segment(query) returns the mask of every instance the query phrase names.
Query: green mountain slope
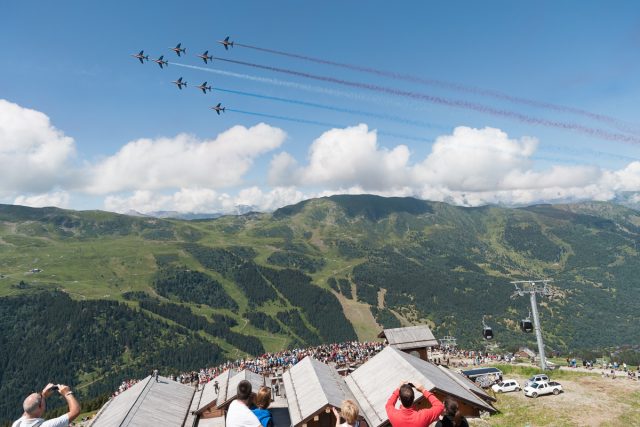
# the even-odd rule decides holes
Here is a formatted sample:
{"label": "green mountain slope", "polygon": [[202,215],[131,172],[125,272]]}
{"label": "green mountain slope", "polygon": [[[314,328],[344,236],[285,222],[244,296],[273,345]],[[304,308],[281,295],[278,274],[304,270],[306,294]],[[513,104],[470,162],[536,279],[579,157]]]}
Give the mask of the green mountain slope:
{"label": "green mountain slope", "polygon": [[[0,205],[0,270],[1,344],[30,348],[35,339],[23,337],[39,314],[20,307],[47,307],[65,298],[73,308],[50,327],[48,339],[78,320],[86,325],[88,343],[105,327],[113,337],[107,346],[89,346],[86,352],[65,353],[67,364],[53,357],[67,341],[45,340],[53,348],[51,363],[70,367],[63,373],[65,381],[87,385],[88,395],[94,396],[126,374],[145,373],[163,351],[210,345],[205,358],[175,357],[165,368],[189,369],[225,358],[323,342],[373,338],[381,325],[394,326],[415,322],[429,322],[437,336],[455,335],[464,347],[481,345],[481,318],[485,314],[503,348],[534,344],[534,337],[519,332],[516,322],[527,314],[528,298],[510,299],[513,289],[508,281],[524,278],[552,277],[560,298],[542,301],[540,309],[546,342],[553,349],[591,348],[640,342],[637,328],[640,266],[637,245],[640,235],[640,212],[612,204],[590,203],[509,209],[496,207],[464,208],[407,198],[364,196],[339,196],[310,200],[266,214],[251,214],[207,220],[187,221],[132,217],[97,211],[84,212]],[[138,322],[158,331],[154,342],[139,341],[136,358],[121,337],[130,335]],[[0,359],[0,378],[4,379],[23,359],[4,350]],[[117,303],[117,311],[84,318],[105,300]],[[9,415],[9,407],[0,405],[0,420]],[[19,316],[25,323],[18,330],[14,324]],[[113,376],[107,367],[118,367]]]}

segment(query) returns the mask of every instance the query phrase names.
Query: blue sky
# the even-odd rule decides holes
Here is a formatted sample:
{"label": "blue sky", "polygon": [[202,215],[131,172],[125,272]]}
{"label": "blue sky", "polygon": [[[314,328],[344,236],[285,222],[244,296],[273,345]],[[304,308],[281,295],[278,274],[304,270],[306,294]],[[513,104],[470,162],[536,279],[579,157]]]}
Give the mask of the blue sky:
{"label": "blue sky", "polygon": [[[612,198],[621,191],[638,191],[635,158],[640,159],[640,58],[640,5],[636,2],[550,2],[354,2],[335,1],[149,2],[24,1],[5,4],[0,19],[1,45],[0,92],[5,120],[0,119],[0,164],[8,175],[0,191],[0,202],[116,210],[233,210],[233,205],[254,202],[264,210],[309,197],[340,192],[370,192],[387,195],[411,195],[463,204],[503,203],[512,204]],[[205,50],[216,56],[414,93],[475,103],[527,117],[576,124],[613,135],[604,137],[458,108],[219,61],[206,65],[194,55]],[[572,107],[617,119],[614,125],[576,114],[512,102],[481,94],[476,90],[452,90],[253,50],[239,45],[226,52],[216,41],[228,36],[239,43],[498,92],[515,97]],[[216,87],[395,117],[371,117],[216,91],[205,96],[192,87],[206,80]],[[163,54],[169,61],[209,68],[212,72],[171,65],[163,71],[153,62],[141,65],[129,55],[142,49],[153,58]],[[219,102],[233,109],[326,123],[322,126],[228,112],[219,117],[208,108]],[[29,156],[42,147],[55,154],[47,166]],[[239,124],[249,131],[226,142],[218,136]],[[181,42],[187,49],[187,57],[179,58],[167,48]],[[181,92],[169,82],[182,76],[190,85]],[[148,138],[148,146],[123,152],[133,141]],[[244,74],[248,79],[216,74],[215,70]],[[50,120],[30,116],[26,110],[41,112]],[[280,83],[255,81],[255,77],[275,79]],[[257,139],[240,150],[244,138]],[[534,149],[526,144],[529,137],[537,140]],[[498,148],[499,154],[474,156]],[[437,127],[416,126],[408,122],[423,122]],[[252,128],[263,121],[269,130]],[[199,161],[186,166],[196,152]]]}

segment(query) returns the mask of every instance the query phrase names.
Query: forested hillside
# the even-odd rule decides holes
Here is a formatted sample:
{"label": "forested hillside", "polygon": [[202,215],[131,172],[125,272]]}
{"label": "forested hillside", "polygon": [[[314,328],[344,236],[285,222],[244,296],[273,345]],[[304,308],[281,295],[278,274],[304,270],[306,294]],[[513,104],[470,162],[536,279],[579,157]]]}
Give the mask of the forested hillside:
{"label": "forested hillside", "polygon": [[527,314],[528,298],[511,299],[513,279],[552,278],[558,298],[541,300],[542,325],[549,348],[558,350],[594,348],[639,342],[637,302],[640,296],[640,267],[637,244],[640,239],[640,212],[605,202],[509,209],[495,207],[465,208],[407,198],[383,198],[375,196],[332,196],[282,208],[271,214],[252,214],[191,221],[131,217],[98,211],[82,212],[0,205],[0,392],[0,421],[17,415],[18,398],[48,380],[77,384],[89,398],[111,389],[125,377],[145,375],[153,366],[180,371],[214,364],[221,360],[294,346],[357,339],[373,339],[380,327],[425,322],[432,326],[436,336],[455,335],[464,347],[482,348],[481,325],[483,314],[496,333],[495,342],[505,349],[534,343],[534,337],[520,332],[516,322]]}

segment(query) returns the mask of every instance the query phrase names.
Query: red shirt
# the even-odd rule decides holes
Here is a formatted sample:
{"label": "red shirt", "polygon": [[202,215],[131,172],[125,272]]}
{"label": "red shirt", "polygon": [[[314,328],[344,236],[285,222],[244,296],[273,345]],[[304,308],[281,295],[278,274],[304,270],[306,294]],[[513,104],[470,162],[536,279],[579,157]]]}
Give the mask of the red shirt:
{"label": "red shirt", "polygon": [[399,389],[396,389],[387,402],[385,407],[387,415],[393,427],[424,427],[429,426],[432,422],[436,421],[445,408],[443,404],[439,401],[435,395],[424,389],[423,394],[431,404],[431,408],[417,410],[413,407],[405,408],[402,404],[398,410],[395,406],[399,396]]}

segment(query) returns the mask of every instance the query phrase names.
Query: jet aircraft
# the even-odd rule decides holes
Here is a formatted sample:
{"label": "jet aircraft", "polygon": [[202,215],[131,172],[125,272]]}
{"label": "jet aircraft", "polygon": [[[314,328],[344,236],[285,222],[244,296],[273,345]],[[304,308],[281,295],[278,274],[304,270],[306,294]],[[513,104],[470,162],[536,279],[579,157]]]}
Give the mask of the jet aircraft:
{"label": "jet aircraft", "polygon": [[161,68],[163,68],[163,66],[168,66],[168,61],[164,60],[163,59],[163,55],[162,55],[157,59],[153,59],[153,61],[157,63],[160,67]]}
{"label": "jet aircraft", "polygon": [[196,88],[202,90],[205,95],[208,89],[210,92],[212,89],[212,87],[211,86],[207,86],[207,82],[205,80],[205,82],[198,86],[196,86]]}
{"label": "jet aircraft", "polygon": [[179,43],[175,46],[177,47],[172,48],[170,47],[169,49],[175,52],[180,58],[180,54],[181,52],[186,54],[186,48],[181,48],[181,43]]}
{"label": "jet aircraft", "polygon": [[202,59],[206,65],[208,60],[211,61],[213,60],[213,56],[208,56],[208,50],[203,53],[204,54],[198,55],[197,56]]}
{"label": "jet aircraft", "polygon": [[182,87],[183,86],[187,87],[187,83],[186,81],[182,81],[182,77],[181,77],[176,81],[171,82],[175,84],[176,84],[181,91]]}
{"label": "jet aircraft", "polygon": [[147,54],[145,57],[143,49],[137,54],[132,54],[130,55],[138,59],[139,59],[140,63],[142,63],[143,65],[144,61],[142,60],[147,60],[147,62],[149,58]]}
{"label": "jet aircraft", "polygon": [[219,115],[220,115],[220,111],[225,112],[226,108],[227,107],[221,107],[221,103],[219,103],[214,107],[210,107]]}
{"label": "jet aircraft", "polygon": [[227,51],[229,46],[233,47],[234,43],[233,41],[229,41],[230,36],[227,36],[224,40],[220,41],[217,42],[221,44],[225,47],[225,51],[226,49]]}

